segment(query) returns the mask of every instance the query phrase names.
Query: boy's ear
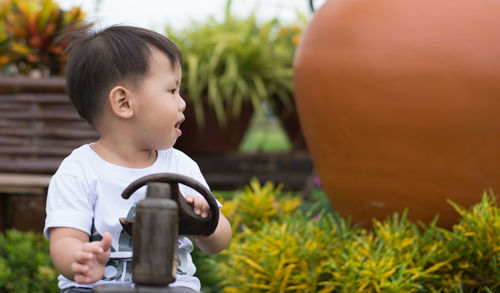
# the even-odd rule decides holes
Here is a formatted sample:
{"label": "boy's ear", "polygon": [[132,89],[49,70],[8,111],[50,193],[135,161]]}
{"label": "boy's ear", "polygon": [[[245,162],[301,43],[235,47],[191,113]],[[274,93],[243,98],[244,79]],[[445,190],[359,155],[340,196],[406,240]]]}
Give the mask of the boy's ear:
{"label": "boy's ear", "polygon": [[109,101],[112,112],[117,116],[121,118],[125,118],[125,119],[133,117],[133,112],[131,102],[131,96],[129,91],[125,87],[121,86],[116,86],[110,91],[109,96]]}

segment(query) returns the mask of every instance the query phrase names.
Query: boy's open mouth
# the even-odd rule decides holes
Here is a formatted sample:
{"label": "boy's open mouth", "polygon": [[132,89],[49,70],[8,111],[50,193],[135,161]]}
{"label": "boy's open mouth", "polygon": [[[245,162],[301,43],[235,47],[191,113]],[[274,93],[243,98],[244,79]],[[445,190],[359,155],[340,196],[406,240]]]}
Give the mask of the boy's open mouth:
{"label": "boy's open mouth", "polygon": [[182,119],[178,121],[175,125],[175,128],[178,128],[176,129],[180,128],[181,123],[186,119],[184,118],[182,118]]}

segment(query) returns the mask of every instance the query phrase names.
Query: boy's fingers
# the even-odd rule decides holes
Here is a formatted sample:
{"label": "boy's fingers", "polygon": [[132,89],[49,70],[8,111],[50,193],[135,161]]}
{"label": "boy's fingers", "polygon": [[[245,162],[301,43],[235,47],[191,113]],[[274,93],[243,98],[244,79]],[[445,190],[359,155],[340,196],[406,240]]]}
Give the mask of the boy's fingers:
{"label": "boy's fingers", "polygon": [[191,195],[187,195],[185,198],[188,203],[192,204],[193,202],[193,197]]}
{"label": "boy's fingers", "polygon": [[111,234],[109,232],[105,232],[107,233],[104,233],[103,238],[101,241],[101,248],[105,251],[109,250],[111,245],[112,239]]}
{"label": "boy's fingers", "polygon": [[200,216],[205,218],[208,217],[209,211],[209,206],[205,199],[200,197],[196,197],[194,200],[194,210],[195,214],[200,215]]}
{"label": "boy's fingers", "polygon": [[74,277],[75,282],[82,284],[85,284],[92,283],[90,277],[84,274],[76,274]]}
{"label": "boy's fingers", "polygon": [[109,232],[105,232],[107,233],[104,233],[103,238],[99,241],[95,241],[86,243],[82,245],[82,251],[84,252],[96,254],[102,253],[105,251],[109,250],[111,245],[112,239],[111,235]]}
{"label": "boy's fingers", "polygon": [[202,213],[201,216],[205,218],[209,216],[210,214],[210,208],[209,203],[204,200],[202,209]]}
{"label": "boy's fingers", "polygon": [[201,215],[201,213],[202,199],[199,197],[197,197],[193,199],[194,203],[193,202],[194,209],[194,213],[197,215]]}
{"label": "boy's fingers", "polygon": [[94,255],[93,253],[84,251],[80,251],[76,253],[74,258],[76,262],[80,263],[84,263],[89,261],[93,259]]}
{"label": "boy's fingers", "polygon": [[103,249],[101,245],[98,244],[101,242],[89,242],[82,245],[82,251],[85,252],[94,253],[92,254],[102,253],[103,251]]}
{"label": "boy's fingers", "polygon": [[88,265],[76,263],[72,263],[71,266],[71,270],[77,274],[86,274],[89,270],[89,269]]}

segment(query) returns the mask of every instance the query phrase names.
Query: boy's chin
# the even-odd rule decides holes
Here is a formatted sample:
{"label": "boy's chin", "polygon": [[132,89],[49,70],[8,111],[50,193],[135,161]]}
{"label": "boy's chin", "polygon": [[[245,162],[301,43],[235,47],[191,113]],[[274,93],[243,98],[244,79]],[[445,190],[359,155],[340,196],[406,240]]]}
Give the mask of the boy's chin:
{"label": "boy's chin", "polygon": [[165,149],[163,150],[168,149],[174,147],[175,147],[175,146],[177,139],[175,141],[168,144],[166,144],[160,149]]}
{"label": "boy's chin", "polygon": [[172,145],[167,145],[158,149],[159,150],[166,150],[171,148],[174,147],[175,144],[170,144]]}
{"label": "boy's chin", "polygon": [[157,146],[156,150],[165,150],[170,148],[175,147],[177,141],[180,136],[173,136],[166,140],[158,143]]}

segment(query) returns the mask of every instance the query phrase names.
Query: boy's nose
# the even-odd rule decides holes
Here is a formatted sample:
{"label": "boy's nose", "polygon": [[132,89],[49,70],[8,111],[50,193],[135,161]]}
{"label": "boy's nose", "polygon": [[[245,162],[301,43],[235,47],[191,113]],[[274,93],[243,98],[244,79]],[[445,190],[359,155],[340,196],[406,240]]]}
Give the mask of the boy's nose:
{"label": "boy's nose", "polygon": [[180,110],[183,111],[184,111],[186,107],[186,103],[184,99],[185,98],[181,98],[183,97],[179,95],[180,104],[179,107],[180,105]]}

